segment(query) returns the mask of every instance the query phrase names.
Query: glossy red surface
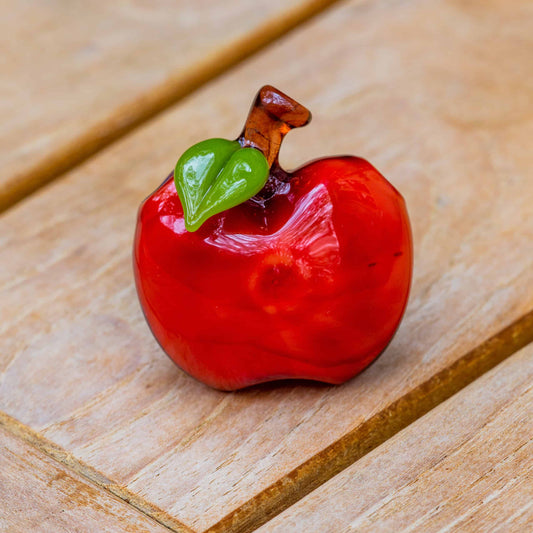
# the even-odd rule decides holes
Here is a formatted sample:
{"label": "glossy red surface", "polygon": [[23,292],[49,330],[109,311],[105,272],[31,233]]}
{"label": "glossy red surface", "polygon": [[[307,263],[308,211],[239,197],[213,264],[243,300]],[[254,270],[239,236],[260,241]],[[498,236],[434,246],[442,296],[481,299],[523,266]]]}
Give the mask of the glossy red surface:
{"label": "glossy red surface", "polygon": [[384,350],[398,326],[407,302],[412,270],[411,232],[403,198],[385,178],[366,161],[352,156],[318,160],[296,171],[288,183],[282,183],[274,196],[265,202],[251,200],[209,219],[198,231],[190,233],[185,230],[182,208],[172,178],[168,180],[141,205],[135,239],[134,264],[138,293],[149,325],[164,350],[182,369],[208,385],[227,391],[274,379],[299,378],[335,383],[344,382],[360,372]]}

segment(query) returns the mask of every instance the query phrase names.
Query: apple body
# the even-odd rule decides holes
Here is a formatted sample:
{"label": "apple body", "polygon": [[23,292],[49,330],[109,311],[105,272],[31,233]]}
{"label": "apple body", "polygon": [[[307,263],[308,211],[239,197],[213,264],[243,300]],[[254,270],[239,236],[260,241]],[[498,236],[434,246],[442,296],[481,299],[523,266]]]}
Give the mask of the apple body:
{"label": "apple body", "polygon": [[138,293],[148,324],[164,351],[184,370],[202,382],[221,390],[233,390],[263,382],[287,378],[308,379],[337,384],[350,379],[371,363],[388,345],[401,320],[408,298],[412,268],[411,232],[404,200],[398,191],[367,161],[352,156],[317,160],[299,169],[267,200],[253,199],[210,218],[196,233],[185,230],[182,207],[171,176],[140,206],[134,248],[134,269]]}
{"label": "apple body", "polygon": [[253,198],[211,218],[196,232],[185,230],[182,206],[171,176],[140,206],[134,248],[134,269],[138,293],[148,324],[163,349],[178,366],[202,382],[220,390],[234,390],[262,382],[291,378],[306,379],[338,384],[352,378],[372,362],[387,347],[399,324],[407,303],[412,271],[412,249],[411,232],[404,200],[398,191],[367,161],[354,157],[338,157],[317,160],[292,173],[288,182],[277,183],[275,193],[267,200]]}

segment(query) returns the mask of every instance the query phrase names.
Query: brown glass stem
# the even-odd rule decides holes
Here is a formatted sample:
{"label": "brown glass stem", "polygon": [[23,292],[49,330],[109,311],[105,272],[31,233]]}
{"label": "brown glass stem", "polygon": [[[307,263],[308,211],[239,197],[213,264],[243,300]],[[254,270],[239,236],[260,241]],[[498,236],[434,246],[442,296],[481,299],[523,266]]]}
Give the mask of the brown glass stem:
{"label": "brown glass stem", "polygon": [[253,147],[259,149],[265,156],[270,168],[279,167],[278,158],[281,143],[285,135],[293,128],[305,126],[311,119],[311,114],[309,110],[282,92],[270,85],[266,85],[260,89],[250,111],[243,131],[237,141],[244,147]]}

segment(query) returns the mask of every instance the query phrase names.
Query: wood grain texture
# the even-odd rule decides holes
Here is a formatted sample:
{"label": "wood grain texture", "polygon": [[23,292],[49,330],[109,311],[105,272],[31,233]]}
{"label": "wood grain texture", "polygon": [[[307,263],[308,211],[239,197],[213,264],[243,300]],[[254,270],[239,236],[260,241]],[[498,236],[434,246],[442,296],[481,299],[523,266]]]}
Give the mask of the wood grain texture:
{"label": "wood grain texture", "polygon": [[524,532],[533,530],[533,345],[529,345],[452,398],[447,401],[262,527],[258,531],[262,533],[286,532],[355,531],[359,532],[456,531]]}
{"label": "wood grain texture", "polygon": [[6,208],[94,153],[196,88],[330,5],[335,0],[232,0],[224,3],[213,0],[159,0],[147,3],[141,0],[73,2],[26,0],[3,0],[0,4],[0,38],[2,82],[0,86],[0,163],[2,170],[0,181],[0,212]]}
{"label": "wood grain texture", "polygon": [[98,487],[87,483],[79,476],[28,444],[0,428],[0,531],[7,533],[57,533],[73,531],[87,533],[113,532],[120,533],[162,533],[170,531]]}
{"label": "wood grain texture", "polygon": [[102,489],[133,507],[159,524],[176,533],[193,533],[192,530],[158,507],[142,498],[122,485],[116,482],[93,467],[81,461],[68,451],[62,448],[55,443],[47,439],[43,435],[3,412],[0,410],[0,429],[9,433],[33,448],[38,452],[43,454],[65,467],[72,473],[78,474],[81,478]]}
{"label": "wood grain texture", "polygon": [[[37,430],[73,454],[199,531],[214,526],[226,531],[250,529],[342,468],[380,442],[374,435],[387,437],[440,400],[533,337],[533,313],[500,336],[500,330],[533,310],[533,188],[530,177],[533,155],[526,145],[533,132],[530,66],[532,7],[530,2],[375,1],[350,3],[329,13],[204,89],[3,216],[0,223],[3,264],[0,273],[0,408]],[[314,111],[314,124],[289,135],[280,159],[289,167],[326,153],[355,153],[371,160],[405,195],[412,219],[415,245],[415,278],[406,317],[392,344],[372,367],[343,387],[283,383],[231,394],[210,390],[181,373],[162,353],[145,325],[133,288],[130,253],[137,205],[166,176],[183,149],[204,137],[237,137],[255,90],[265,82],[273,83]]]}

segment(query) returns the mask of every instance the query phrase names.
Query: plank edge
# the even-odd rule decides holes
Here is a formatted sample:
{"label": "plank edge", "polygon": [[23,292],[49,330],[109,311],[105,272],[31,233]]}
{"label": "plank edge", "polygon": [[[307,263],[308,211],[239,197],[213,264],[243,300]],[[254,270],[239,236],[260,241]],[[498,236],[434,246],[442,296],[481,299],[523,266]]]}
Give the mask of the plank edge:
{"label": "plank edge", "polygon": [[146,122],[150,120],[224,73],[231,69],[329,8],[344,0],[310,0],[260,24],[245,35],[233,40],[193,66],[170,78],[131,101],[117,108],[109,117],[90,127],[87,131],[68,142],[41,159],[31,167],[17,174],[4,186],[0,189],[0,214],[36,191],[82,163]]}
{"label": "plank edge", "polygon": [[70,453],[32,429],[4,412],[0,410],[0,426],[12,435],[35,448],[92,484],[118,498],[127,504],[169,530],[176,533],[197,533],[164,511],[128,489],[117,484],[95,469],[79,460]]}
{"label": "plank edge", "polygon": [[390,405],[300,465],[207,529],[203,533],[245,533],[255,530],[373,450],[383,443],[515,353],[533,341],[533,309],[424,382],[408,392]]}

